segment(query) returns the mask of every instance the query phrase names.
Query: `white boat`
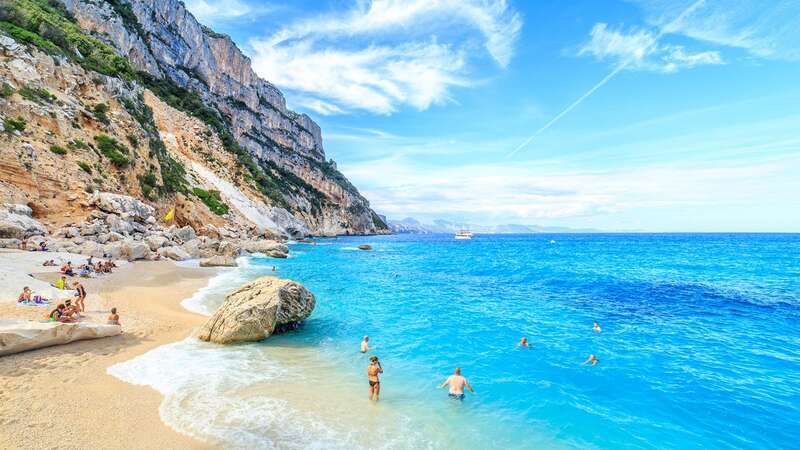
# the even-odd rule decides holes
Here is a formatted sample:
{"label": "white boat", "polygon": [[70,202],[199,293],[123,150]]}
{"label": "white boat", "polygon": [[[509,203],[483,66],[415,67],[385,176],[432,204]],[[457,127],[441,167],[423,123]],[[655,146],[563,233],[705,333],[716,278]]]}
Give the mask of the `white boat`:
{"label": "white boat", "polygon": [[473,233],[467,230],[460,230],[455,234],[454,238],[458,240],[465,240],[472,239],[473,235]]}

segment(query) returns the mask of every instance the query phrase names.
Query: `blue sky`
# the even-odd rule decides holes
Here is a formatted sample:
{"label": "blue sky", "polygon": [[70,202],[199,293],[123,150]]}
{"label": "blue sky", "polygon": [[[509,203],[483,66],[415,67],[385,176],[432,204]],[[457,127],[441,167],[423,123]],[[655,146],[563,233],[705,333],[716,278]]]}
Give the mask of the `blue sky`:
{"label": "blue sky", "polygon": [[310,114],[322,127],[326,152],[380,212],[392,218],[444,219],[481,224],[512,223],[652,231],[800,231],[800,32],[800,1],[663,0],[599,1],[406,0],[278,2],[250,0],[185,0],[189,9],[214,30],[229,34],[252,60],[256,72],[282,89],[291,108]]}

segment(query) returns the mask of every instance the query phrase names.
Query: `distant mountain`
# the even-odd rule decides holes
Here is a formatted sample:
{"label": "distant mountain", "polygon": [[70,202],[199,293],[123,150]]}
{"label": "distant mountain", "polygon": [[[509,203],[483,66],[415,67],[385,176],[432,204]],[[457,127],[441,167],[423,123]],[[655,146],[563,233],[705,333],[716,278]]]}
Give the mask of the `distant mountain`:
{"label": "distant mountain", "polygon": [[409,217],[400,220],[388,220],[388,224],[392,232],[398,234],[427,234],[454,233],[459,230],[463,229],[467,229],[475,233],[492,234],[520,234],[543,233],[595,233],[601,231],[594,229],[576,229],[565,227],[548,227],[544,226],[515,224],[493,225],[492,226],[450,222],[445,220],[435,220],[431,223],[423,223],[416,219]]}

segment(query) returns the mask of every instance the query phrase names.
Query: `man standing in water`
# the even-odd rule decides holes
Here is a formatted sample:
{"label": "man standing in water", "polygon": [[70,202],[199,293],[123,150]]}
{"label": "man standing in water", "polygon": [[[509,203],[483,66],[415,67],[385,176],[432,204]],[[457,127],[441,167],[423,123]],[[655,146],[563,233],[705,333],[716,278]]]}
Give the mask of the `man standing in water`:
{"label": "man standing in water", "polygon": [[466,378],[461,375],[461,369],[457,367],[454,370],[454,374],[448,377],[438,388],[443,388],[448,385],[450,386],[448,396],[451,398],[459,400],[463,400],[465,396],[464,391],[465,386],[470,392],[475,393],[474,389],[472,387],[468,382]]}
{"label": "man standing in water", "polygon": [[377,356],[371,356],[370,359],[370,364],[367,370],[369,385],[370,400],[373,400],[373,395],[375,401],[379,401],[380,387],[380,383],[379,374],[384,372],[383,370]]}
{"label": "man standing in water", "polygon": [[369,338],[368,336],[364,336],[360,345],[360,351],[361,353],[365,353],[370,350],[372,350],[376,347],[369,347]]}

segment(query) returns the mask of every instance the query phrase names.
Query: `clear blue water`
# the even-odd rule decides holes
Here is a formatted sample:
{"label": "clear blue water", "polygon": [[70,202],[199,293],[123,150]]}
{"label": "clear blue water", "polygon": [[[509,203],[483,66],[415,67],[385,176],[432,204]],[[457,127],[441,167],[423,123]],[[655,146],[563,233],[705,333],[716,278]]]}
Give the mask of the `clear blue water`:
{"label": "clear blue water", "polygon": [[[382,406],[417,411],[427,417],[446,416],[457,446],[478,448],[585,447],[614,448],[796,448],[800,431],[800,235],[733,234],[619,235],[578,235],[476,236],[472,241],[456,241],[450,236],[357,237],[322,240],[319,245],[294,244],[291,259],[279,262],[279,276],[300,281],[317,295],[318,306],[303,328],[260,345],[313,347],[361,382],[366,366],[356,351],[362,335],[369,335],[385,367]],[[457,406],[434,386],[459,365],[478,393]],[[276,260],[256,259],[253,265],[266,273]],[[589,354],[596,354],[601,363],[593,367],[580,365]],[[515,346],[523,335],[533,344],[533,350],[520,349]],[[373,244],[374,251],[357,251],[356,244]],[[592,332],[592,321],[599,321],[603,333]]]}

